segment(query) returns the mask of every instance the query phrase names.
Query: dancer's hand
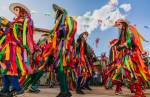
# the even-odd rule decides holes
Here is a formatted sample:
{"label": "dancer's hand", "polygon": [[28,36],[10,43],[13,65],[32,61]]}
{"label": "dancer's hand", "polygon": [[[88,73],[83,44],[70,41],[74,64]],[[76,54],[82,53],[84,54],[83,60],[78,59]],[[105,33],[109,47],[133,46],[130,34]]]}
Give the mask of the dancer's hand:
{"label": "dancer's hand", "polygon": [[147,56],[149,55],[149,52],[148,51],[144,51],[143,50],[142,55]]}

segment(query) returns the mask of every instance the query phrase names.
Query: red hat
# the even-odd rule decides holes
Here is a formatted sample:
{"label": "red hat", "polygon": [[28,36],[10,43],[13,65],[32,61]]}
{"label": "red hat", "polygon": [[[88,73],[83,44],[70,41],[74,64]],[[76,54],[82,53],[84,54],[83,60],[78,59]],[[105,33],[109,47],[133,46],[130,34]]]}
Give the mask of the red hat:
{"label": "red hat", "polygon": [[110,41],[110,45],[111,45],[117,42],[119,40],[116,38]]}

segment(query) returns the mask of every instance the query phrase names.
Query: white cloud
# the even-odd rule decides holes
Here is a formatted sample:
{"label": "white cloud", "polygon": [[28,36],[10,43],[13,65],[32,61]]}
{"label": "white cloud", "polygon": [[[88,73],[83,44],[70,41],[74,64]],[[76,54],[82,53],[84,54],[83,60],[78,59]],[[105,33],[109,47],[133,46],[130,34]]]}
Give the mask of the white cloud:
{"label": "white cloud", "polygon": [[77,19],[78,23],[78,28],[77,33],[79,34],[85,31],[88,31],[90,33],[96,29],[96,28],[101,27],[99,28],[103,31],[113,26],[114,22],[118,19],[121,18],[125,18],[126,15],[121,13],[118,6],[119,3],[118,0],[110,0],[108,3],[100,8],[93,11],[86,12],[83,16],[79,16]]}
{"label": "white cloud", "polygon": [[125,12],[128,12],[132,9],[131,4],[125,3],[127,4],[124,4],[120,5],[120,8],[124,9]]}
{"label": "white cloud", "polygon": [[39,13],[35,10],[31,10],[31,14],[36,14]]}
{"label": "white cloud", "polygon": [[118,0],[110,0],[109,3],[111,5],[118,5],[119,4]]}

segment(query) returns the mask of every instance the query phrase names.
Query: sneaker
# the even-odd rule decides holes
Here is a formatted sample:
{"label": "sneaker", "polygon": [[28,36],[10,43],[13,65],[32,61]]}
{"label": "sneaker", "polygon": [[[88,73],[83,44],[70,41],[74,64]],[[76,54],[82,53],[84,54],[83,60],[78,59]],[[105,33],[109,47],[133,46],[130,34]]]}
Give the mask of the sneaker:
{"label": "sneaker", "polygon": [[34,93],[39,93],[41,91],[38,89],[29,89],[29,92]]}

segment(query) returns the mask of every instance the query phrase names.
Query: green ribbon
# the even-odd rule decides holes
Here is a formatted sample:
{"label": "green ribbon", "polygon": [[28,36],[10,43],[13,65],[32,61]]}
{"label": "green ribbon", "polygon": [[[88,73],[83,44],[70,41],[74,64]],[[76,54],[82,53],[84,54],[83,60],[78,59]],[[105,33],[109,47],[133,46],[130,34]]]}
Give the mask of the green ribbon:
{"label": "green ribbon", "polygon": [[60,54],[60,71],[63,71],[63,59],[62,52],[62,48],[61,46],[60,52],[59,56]]}
{"label": "green ribbon", "polygon": [[1,52],[0,53],[0,60],[2,60],[2,57],[6,49],[7,48],[3,48]]}
{"label": "green ribbon", "polygon": [[6,38],[6,35],[4,35],[0,40],[0,45],[3,43]]}
{"label": "green ribbon", "polygon": [[72,17],[67,17],[68,21],[68,23],[69,31],[67,35],[67,39],[69,39],[69,37],[72,33],[73,28],[73,24],[71,18]]}
{"label": "green ribbon", "polygon": [[18,39],[17,35],[18,33],[18,24],[16,22],[13,27],[13,32],[14,36],[16,39],[17,41]]}
{"label": "green ribbon", "polygon": [[28,18],[25,18],[23,26],[23,43],[24,47],[26,44],[26,40],[27,28]]}

